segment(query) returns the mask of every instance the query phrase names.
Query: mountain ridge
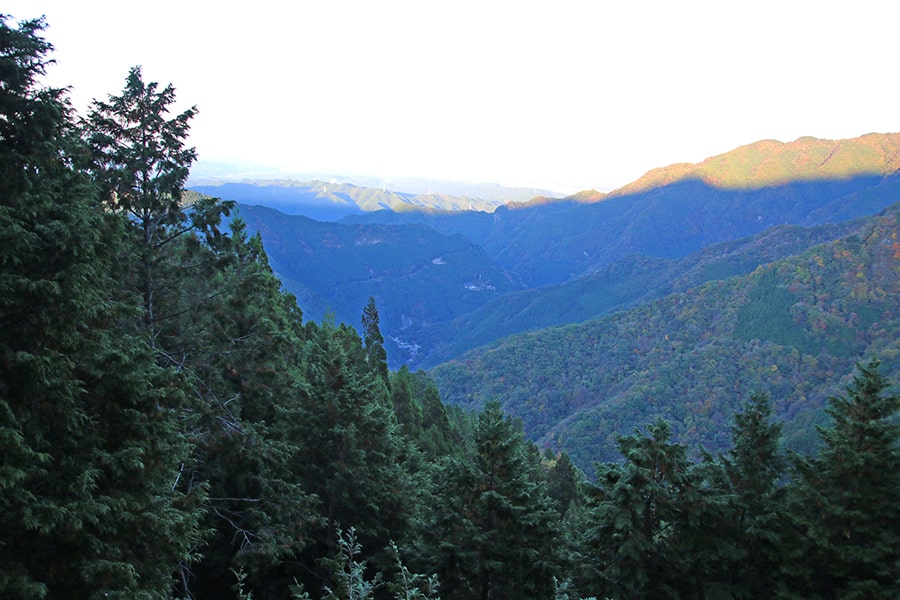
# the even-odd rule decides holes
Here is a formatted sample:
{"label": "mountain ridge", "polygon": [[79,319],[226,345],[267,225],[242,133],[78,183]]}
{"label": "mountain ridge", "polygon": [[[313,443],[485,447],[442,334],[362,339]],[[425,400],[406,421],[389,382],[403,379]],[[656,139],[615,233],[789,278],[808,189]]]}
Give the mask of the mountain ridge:
{"label": "mountain ridge", "polygon": [[635,181],[609,193],[609,197],[632,194],[669,184],[681,179],[696,178],[709,185],[729,189],[757,189],[768,186],[811,179],[835,179],[865,175],[885,176],[900,170],[900,133],[872,133],[854,138],[833,140],[804,136],[788,143],[767,139],[744,145],[727,152],[707,158],[699,163],[680,163],[653,169]]}

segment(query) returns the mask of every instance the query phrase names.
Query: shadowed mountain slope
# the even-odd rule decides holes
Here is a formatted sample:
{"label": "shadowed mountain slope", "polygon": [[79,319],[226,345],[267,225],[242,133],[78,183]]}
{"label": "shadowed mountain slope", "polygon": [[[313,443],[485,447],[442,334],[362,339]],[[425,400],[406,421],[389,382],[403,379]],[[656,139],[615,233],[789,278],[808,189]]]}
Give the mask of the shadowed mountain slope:
{"label": "shadowed mountain slope", "polygon": [[[355,325],[369,295],[377,298],[391,366],[430,367],[472,348],[513,333],[594,318],[714,279],[747,273],[759,265],[825,240],[830,229],[785,229],[785,225],[817,226],[875,213],[900,199],[900,175],[889,170],[897,164],[897,134],[868,136],[838,142],[805,138],[789,144],[758,142],[694,165],[677,165],[649,173],[643,183],[605,196],[588,192],[577,198],[503,206],[493,211],[448,211],[425,207],[407,211],[381,210],[344,217],[339,224],[314,222],[259,208],[244,207],[250,229],[262,231],[266,248],[287,289],[297,295],[305,312],[315,320],[331,310],[338,319]],[[374,245],[346,238],[377,230]],[[460,261],[452,266],[442,257],[453,255]],[[783,179],[796,168],[798,181]]]}
{"label": "shadowed mountain slope", "polygon": [[411,327],[406,336],[419,341],[421,349],[417,366],[427,369],[454,358],[473,348],[512,334],[568,323],[577,323],[592,319],[676,292],[682,292],[712,280],[748,274],[759,266],[804,250],[814,245],[834,240],[859,226],[855,221],[807,228],[796,226],[779,226],[748,238],[714,245],[680,259],[653,258],[643,255],[631,255],[573,281],[515,292],[488,301],[478,308],[448,322]]}
{"label": "shadowed mountain slope", "polygon": [[[473,310],[489,299],[524,287],[515,274],[505,271],[490,260],[481,249],[462,236],[443,235],[426,226],[354,225],[320,222],[297,215],[286,215],[270,208],[240,205],[236,214],[246,221],[249,230],[262,235],[270,263],[288,291],[296,296],[307,319],[320,320],[330,312],[337,321],[357,326],[369,296],[375,297],[379,309],[382,329],[386,337],[398,338],[409,323],[446,321]],[[400,340],[386,346],[395,353],[404,342]]]}
{"label": "shadowed mountain slope", "polygon": [[662,416],[672,422],[677,438],[717,450],[727,446],[728,423],[742,400],[755,392],[770,392],[778,415],[786,420],[785,433],[788,446],[807,450],[816,438],[812,424],[821,420],[826,396],[839,391],[841,380],[861,357],[876,354],[882,358],[887,377],[896,380],[900,370],[900,207],[896,204],[879,216],[866,219],[842,238],[757,268],[751,274],[707,283],[595,321],[552,328],[502,339],[435,368],[432,372],[446,401],[475,409],[489,399],[499,399],[505,411],[521,417],[529,434],[546,445],[568,451],[584,469],[594,460],[615,459],[615,438]]}

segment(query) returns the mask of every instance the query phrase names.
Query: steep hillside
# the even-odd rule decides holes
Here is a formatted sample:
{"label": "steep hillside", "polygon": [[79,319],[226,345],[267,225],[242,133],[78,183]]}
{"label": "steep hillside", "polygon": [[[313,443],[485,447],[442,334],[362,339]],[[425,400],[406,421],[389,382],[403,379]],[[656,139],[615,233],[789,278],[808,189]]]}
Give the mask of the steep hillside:
{"label": "steep hillside", "polygon": [[518,272],[526,282],[534,286],[567,281],[633,254],[664,258],[679,258],[713,244],[756,234],[774,226],[786,224],[817,224],[831,221],[834,214],[825,208],[845,205],[849,198],[867,197],[867,215],[882,209],[899,199],[895,177],[861,176],[849,179],[805,181],[749,190],[729,190],[711,186],[698,179],[689,179],[636,194],[614,197],[595,204],[557,204],[518,210],[498,209],[494,214],[491,232],[483,246],[493,259],[506,268]]}
{"label": "steep hillside", "polygon": [[[627,195],[615,194],[595,202],[600,195],[586,192],[582,197],[499,207],[494,212],[421,209],[401,211],[387,209],[345,216],[338,224],[314,224],[275,211],[246,208],[252,230],[264,230],[264,243],[287,288],[299,297],[302,309],[312,318],[320,318],[330,309],[339,320],[358,325],[358,314],[370,294],[376,297],[382,315],[391,366],[430,367],[503,336],[564,323],[576,323],[651,300],[667,292],[685,290],[709,280],[746,273],[763,263],[827,240],[828,230],[785,229],[786,224],[814,226],[874,213],[900,199],[900,174],[881,175],[893,166],[894,136],[873,136],[827,143],[809,138],[790,144],[760,142],[707,161],[702,168],[713,173],[713,165],[751,164],[748,155],[761,164],[797,166],[799,180],[784,182],[771,176],[775,168],[754,170],[780,183],[759,188],[729,189],[708,184],[695,171],[679,173],[694,177]],[[392,242],[369,245],[343,240],[338,247],[323,245],[323,230],[339,239],[350,231],[385,231]],[[455,239],[454,252],[467,267],[458,273],[430,261],[447,254],[448,239]],[[381,190],[354,188],[358,200],[380,198]],[[346,208],[352,203],[336,185],[329,193]],[[811,179],[809,173],[833,176],[851,171],[858,175],[851,178]],[[821,148],[830,148],[832,158],[824,161]],[[271,193],[283,193],[288,187],[275,187]],[[313,263],[308,246],[317,247]],[[408,264],[426,264],[424,271]],[[813,162],[820,168],[802,170]],[[846,165],[839,171],[827,165]]]}
{"label": "steep hillside", "polygon": [[[357,326],[369,296],[375,296],[380,313],[381,327],[387,339],[386,346],[393,355],[407,355],[410,350],[403,336],[404,329],[412,324],[446,321],[476,308],[488,300],[523,287],[517,277],[494,264],[481,249],[462,236],[445,236],[425,226],[348,225],[320,222],[296,215],[286,215],[270,208],[238,205],[237,214],[246,221],[249,230],[262,235],[270,263],[288,291],[294,294],[307,319],[319,320],[331,312],[337,321]],[[407,352],[400,352],[399,346],[407,346]]]}
{"label": "steep hillside", "polygon": [[865,220],[851,235],[756,269],[750,275],[715,281],[595,321],[553,328],[503,339],[435,368],[432,372],[446,401],[469,407],[481,406],[487,399],[499,398],[505,410],[522,418],[529,434],[546,445],[566,450],[586,469],[591,460],[615,458],[615,436],[628,433],[660,416],[670,420],[678,438],[716,450],[727,444],[727,423],[740,401],[755,391],[770,391],[778,414],[787,419],[785,430],[788,446],[807,449],[814,441],[813,423],[821,420],[824,398],[838,390],[842,378],[861,357],[876,354],[885,361],[885,372],[896,381],[900,366],[900,204],[879,216]]}
{"label": "steep hillside", "polygon": [[478,308],[447,322],[410,327],[406,335],[420,345],[419,362],[409,365],[427,369],[454,358],[473,348],[513,334],[562,324],[586,321],[676,292],[682,292],[711,280],[748,274],[759,266],[804,250],[812,246],[836,239],[859,226],[855,221],[806,228],[795,226],[779,226],[748,238],[714,245],[680,259],[666,259],[632,255],[571,282],[514,292],[487,302]]}

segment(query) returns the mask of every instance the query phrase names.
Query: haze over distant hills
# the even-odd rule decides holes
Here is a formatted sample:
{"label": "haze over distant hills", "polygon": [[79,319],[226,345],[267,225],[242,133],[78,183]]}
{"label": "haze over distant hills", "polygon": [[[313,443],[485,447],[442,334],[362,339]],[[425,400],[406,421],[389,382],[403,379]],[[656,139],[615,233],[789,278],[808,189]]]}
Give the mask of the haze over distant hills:
{"label": "haze over distant hills", "polygon": [[[900,201],[900,134],[872,134],[848,140],[801,139],[788,143],[761,140],[696,164],[678,164],[653,170],[635,182],[606,194],[590,190],[564,198],[541,195],[505,204],[435,194],[420,196],[348,185],[308,184],[245,184],[241,187],[193,188],[241,201],[239,212],[251,230],[260,231],[272,265],[309,320],[328,315],[356,326],[369,295],[376,298],[391,366],[432,367],[446,401],[478,407],[491,395],[502,399],[505,410],[522,417],[530,434],[577,456],[597,456],[598,430],[608,439],[662,413],[676,420],[676,432],[714,446],[733,406],[756,386],[784,396],[775,404],[797,419],[792,441],[805,444],[804,425],[815,420],[827,394],[837,389],[836,377],[851,371],[853,358],[872,350],[883,352],[888,373],[900,373],[895,336],[900,275],[896,208],[876,221],[864,220]],[[682,407],[704,402],[674,384],[669,391],[652,382],[675,381],[683,368],[696,374],[698,391],[721,379],[709,352],[718,353],[729,365],[748,352],[780,370],[771,382],[757,364],[738,383],[724,381],[714,392],[716,417],[710,420]],[[337,208],[347,212],[339,222],[323,222],[285,213]],[[645,334],[668,336],[672,344],[645,339],[644,328],[662,319],[662,328]],[[619,340],[634,340],[635,360],[626,360]],[[792,388],[802,377],[812,378],[800,401]],[[607,411],[614,405],[634,417],[612,419]],[[811,272],[810,260],[826,275],[791,275],[791,271]],[[310,195],[286,208],[302,189]],[[787,334],[767,330],[773,322]],[[733,367],[720,364],[729,379]],[[691,336],[678,342],[676,331]]]}
{"label": "haze over distant hills", "polygon": [[187,187],[192,191],[250,204],[262,204],[289,214],[298,214],[319,220],[334,221],[349,215],[381,210],[467,210],[492,211],[503,204],[526,202],[536,197],[559,198],[562,194],[536,188],[516,188],[493,183],[479,183],[448,181],[409,177],[384,179],[367,176],[343,176],[307,173],[287,173],[237,165],[217,164],[206,164],[203,168],[194,170]]}
{"label": "haze over distant hills", "polygon": [[346,215],[388,210],[400,212],[430,210],[481,210],[490,212],[502,204],[517,209],[559,202],[592,203],[660,188],[680,181],[697,180],[713,187],[729,190],[748,190],[801,181],[839,180],[864,176],[883,176],[895,172],[900,165],[897,158],[900,134],[870,134],[846,140],[828,140],[806,137],[787,143],[765,139],[695,163],[679,163],[654,169],[635,181],[608,193],[590,189],[569,194],[529,187],[509,187],[498,184],[449,181],[412,177],[378,177],[358,175],[292,172],[255,165],[200,162],[192,170],[188,187],[193,190],[249,204],[263,204],[290,214],[300,214],[321,220],[336,220]]}

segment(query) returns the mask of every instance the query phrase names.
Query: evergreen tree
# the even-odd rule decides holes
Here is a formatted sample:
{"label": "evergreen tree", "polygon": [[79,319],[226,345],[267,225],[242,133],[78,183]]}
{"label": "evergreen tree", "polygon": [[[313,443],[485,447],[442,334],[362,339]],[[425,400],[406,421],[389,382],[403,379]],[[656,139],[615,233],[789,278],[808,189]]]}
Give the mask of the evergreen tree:
{"label": "evergreen tree", "polygon": [[281,420],[298,421],[296,401],[304,386],[296,349],[303,345],[301,315],[294,298],[284,294],[270,268],[259,236],[248,240],[242,220],[232,220],[230,237],[218,229],[234,204],[203,196],[186,203],[183,186],[196,153],[184,145],[194,108],[168,119],[175,94],[173,87],[144,82],[139,66],[130,71],[122,94],[94,104],[84,130],[92,151],[92,172],[101,185],[103,206],[127,217],[132,251],[124,257],[126,287],[142,297],[145,327],[151,335],[159,362],[176,368],[190,385],[192,397],[183,419],[183,430],[194,444],[194,455],[185,468],[189,479],[209,485],[208,522],[213,534],[203,560],[185,580],[180,592],[222,595],[229,570],[242,567],[257,597],[276,597],[287,585],[284,564],[307,544],[306,526],[317,520],[296,467],[297,441],[307,434]]}
{"label": "evergreen tree", "polygon": [[189,559],[200,541],[199,504],[202,490],[186,486],[180,475],[189,450],[179,430],[179,415],[185,396],[179,376],[157,366],[145,339],[121,331],[118,325],[137,312],[117,297],[113,265],[124,221],[96,209],[93,186],[74,165],[82,152],[69,107],[60,90],[37,87],[52,47],[40,36],[44,21],[29,21],[12,28],[4,16],[0,20],[0,324],[0,596],[20,598],[145,598],[165,596],[172,586],[173,571]]}
{"label": "evergreen tree", "polygon": [[680,547],[679,531],[688,521],[690,512],[696,511],[696,494],[694,476],[683,445],[671,442],[668,423],[660,420],[649,427],[647,436],[639,432],[619,439],[619,449],[625,460],[625,464],[611,463],[598,466],[598,488],[591,506],[590,525],[583,533],[582,554],[590,559],[582,566],[581,587],[600,596],[635,598],[676,598],[689,596],[680,592],[683,580],[681,575],[689,569],[691,557],[683,554]]}
{"label": "evergreen tree", "polygon": [[[168,354],[185,357],[183,371],[192,383],[196,401],[187,421],[191,426],[191,436],[196,444],[191,476],[208,484],[207,523],[213,532],[200,563],[192,567],[191,592],[201,597],[219,597],[228,593],[230,570],[241,571],[254,598],[282,598],[292,580],[288,565],[308,543],[308,526],[317,521],[312,499],[305,492],[296,458],[302,451],[298,440],[308,435],[297,404],[305,389],[298,362],[303,337],[302,316],[293,297],[284,293],[269,266],[259,235],[248,238],[243,221],[236,219],[231,222],[231,235],[212,248],[204,248],[209,269],[197,272],[192,286],[183,293],[196,296],[195,308],[172,317],[179,336],[166,336]],[[190,251],[194,264],[205,254],[202,247]]]}
{"label": "evergreen tree", "polygon": [[553,578],[558,567],[558,517],[548,496],[536,452],[530,452],[519,422],[503,415],[498,403],[492,401],[477,418],[474,456],[449,459],[437,475],[435,504],[426,535],[444,600],[456,598],[547,598],[553,594]]}
{"label": "evergreen tree", "polygon": [[203,197],[188,208],[183,201],[183,187],[196,154],[194,149],[185,147],[191,118],[198,112],[193,107],[171,118],[166,118],[175,99],[175,90],[171,84],[161,90],[156,82],[144,83],[140,67],[132,67],[126,79],[126,84],[120,96],[110,96],[107,102],[95,100],[85,125],[85,136],[91,149],[92,173],[101,186],[101,200],[109,209],[126,215],[133,230],[135,262],[129,262],[133,285],[143,299],[145,325],[156,333],[163,322],[177,310],[170,306],[169,311],[160,311],[158,295],[166,290],[164,279],[179,270],[174,265],[165,263],[172,252],[171,245],[185,233],[198,232],[210,243],[221,237],[218,228],[222,216],[228,214],[233,203]]}
{"label": "evergreen tree", "polygon": [[773,421],[770,401],[766,394],[755,394],[744,404],[743,411],[737,414],[732,429],[732,449],[716,458],[705,454],[703,462],[693,467],[695,492],[688,510],[682,511],[678,531],[678,550],[683,561],[679,577],[680,595],[707,598],[753,598],[774,596],[778,580],[776,576],[780,565],[783,542],[783,489],[780,481],[784,473],[785,463],[779,444],[781,424]]}
{"label": "evergreen tree", "polygon": [[568,455],[563,452],[555,454],[548,450],[549,466],[547,474],[548,486],[548,496],[555,501],[561,517],[565,515],[572,506],[580,506],[584,503],[585,499],[582,489],[586,484],[586,479],[584,475],[571,461]]}
{"label": "evergreen tree", "polygon": [[390,376],[391,397],[395,413],[402,432],[407,439],[411,441],[415,439],[416,434],[421,431],[423,418],[422,407],[414,392],[414,384],[412,374],[407,366],[403,365],[400,369]]}
{"label": "evergreen tree", "polygon": [[732,561],[721,557],[718,564],[724,567],[720,580],[731,597],[757,598],[774,596],[777,578],[772,575],[778,571],[784,541],[781,534],[783,526],[783,488],[779,485],[787,466],[780,448],[782,423],[772,421],[772,406],[767,394],[754,394],[744,406],[743,411],[737,414],[732,429],[732,447],[721,460],[726,479],[724,488],[728,499],[715,527],[718,546],[733,544],[725,552],[733,551]]}
{"label": "evergreen tree", "polygon": [[370,296],[362,316],[363,341],[366,349],[366,362],[372,371],[382,377],[385,382],[389,384],[389,377],[386,352],[384,348],[384,340],[379,327],[379,316],[374,297]]}
{"label": "evergreen tree", "polygon": [[[404,544],[409,535],[417,498],[408,469],[407,456],[384,380],[365,367],[364,352],[360,337],[352,327],[335,325],[327,320],[320,325],[307,325],[307,337],[300,362],[303,378],[307,385],[298,397],[298,416],[296,424],[304,428],[303,436],[297,438],[300,448],[297,468],[305,488],[318,499],[318,510],[327,524],[313,533],[317,544],[307,556],[308,562],[322,556],[334,556],[338,541],[337,529],[354,527],[361,545],[368,554],[364,557],[372,568],[385,569],[393,562],[384,551],[392,539]],[[327,569],[320,569],[316,575],[326,582],[330,576]],[[311,581],[307,588],[318,589],[321,582]]]}
{"label": "evergreen tree", "polygon": [[900,425],[897,419],[900,398],[888,392],[889,383],[878,371],[879,362],[874,359],[857,365],[858,372],[846,388],[846,394],[830,397],[827,411],[833,422],[830,428],[819,428],[823,444],[818,456],[799,461],[795,501],[792,505],[795,523],[800,534],[793,563],[788,566],[788,590],[804,598],[896,598],[900,592],[900,506],[897,502],[900,486]]}
{"label": "evergreen tree", "polygon": [[459,420],[451,417],[451,408],[443,404],[434,381],[423,370],[413,373],[404,365],[390,376],[390,391],[395,413],[402,433],[407,441],[417,447],[429,461],[434,462],[440,457],[465,451],[464,435],[461,431]]}

